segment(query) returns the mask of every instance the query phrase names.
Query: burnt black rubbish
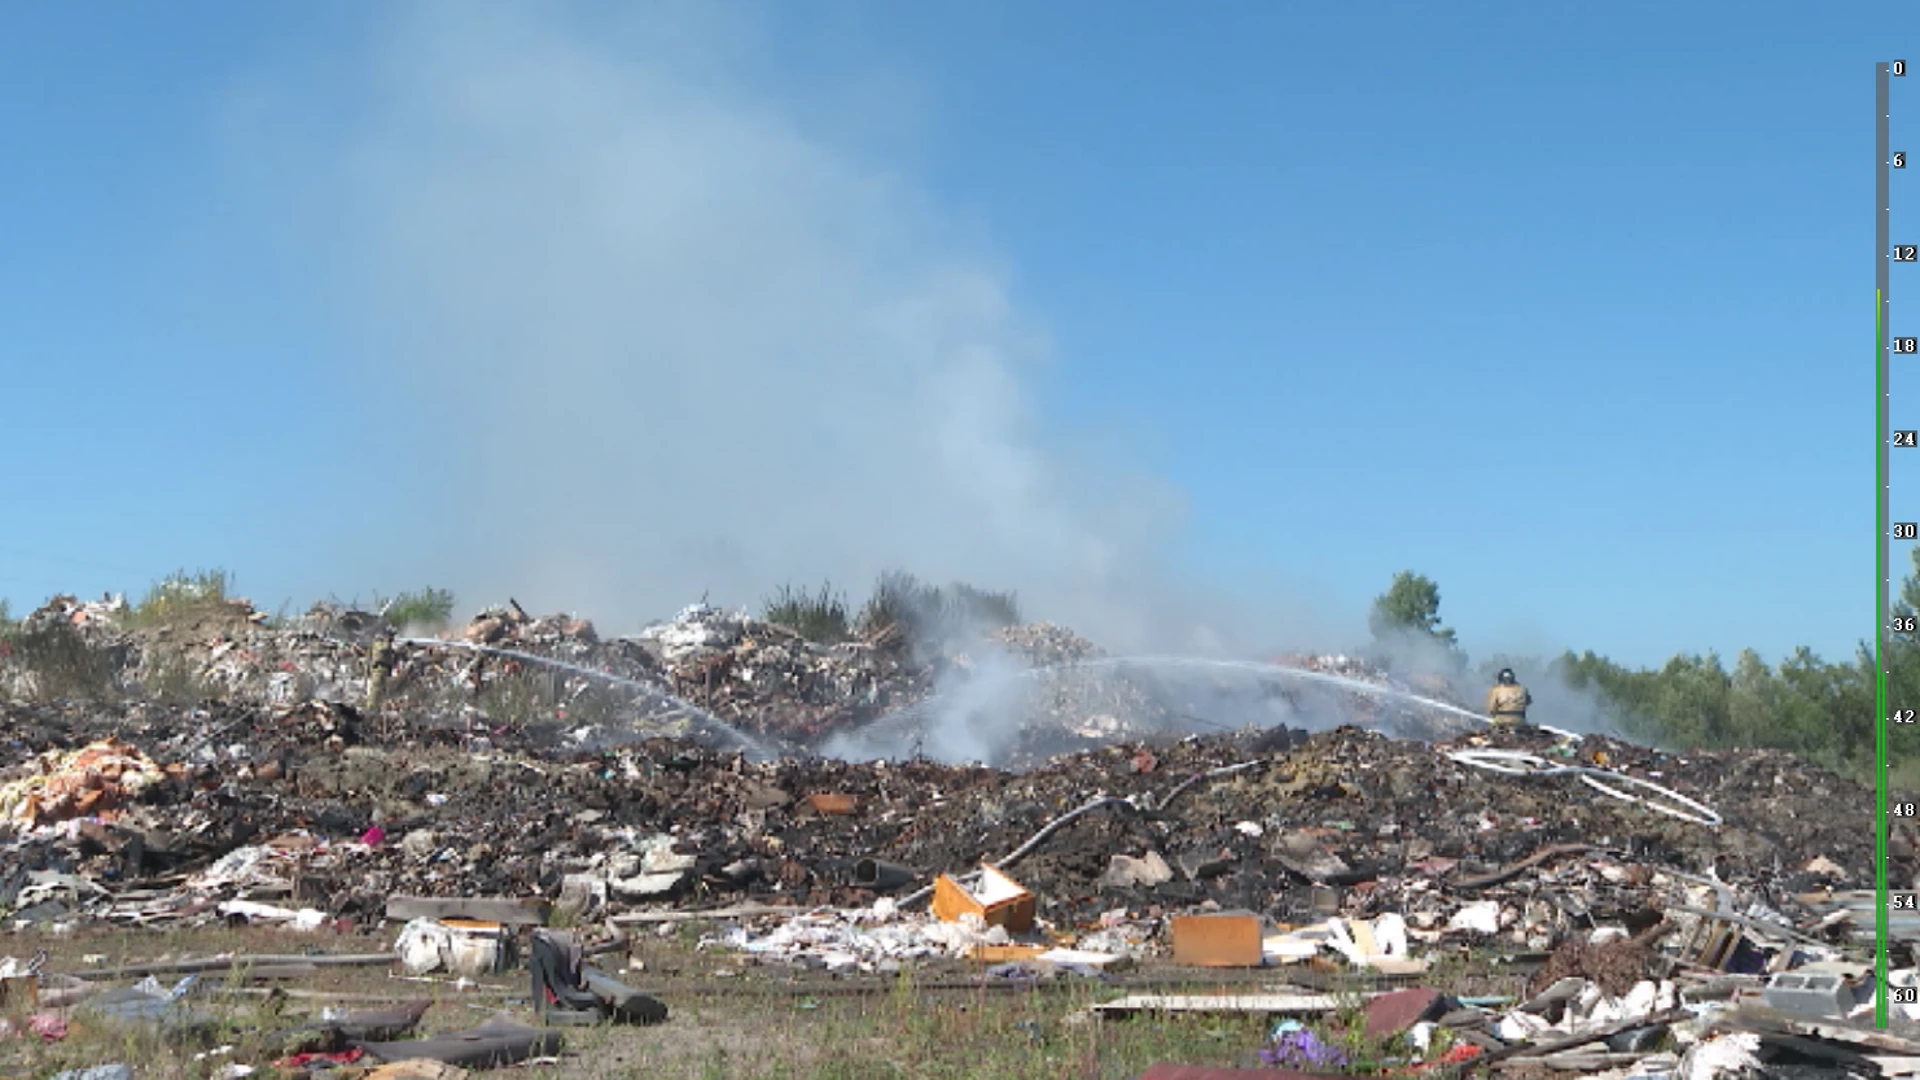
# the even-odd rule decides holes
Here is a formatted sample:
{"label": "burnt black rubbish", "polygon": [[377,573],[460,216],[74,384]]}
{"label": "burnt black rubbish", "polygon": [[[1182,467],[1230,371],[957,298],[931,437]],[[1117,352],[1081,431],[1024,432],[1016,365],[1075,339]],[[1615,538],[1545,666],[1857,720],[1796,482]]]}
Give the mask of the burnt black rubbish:
{"label": "burnt black rubbish", "polygon": [[630,1024],[649,1025],[664,1022],[669,1014],[665,1004],[584,963],[584,952],[572,934],[542,929],[534,932],[530,970],[532,1001],[546,1023],[557,1025],[582,1025],[610,1020]]}
{"label": "burnt black rubbish", "polygon": [[465,1068],[489,1068],[516,1064],[530,1058],[552,1055],[562,1047],[564,1040],[560,1032],[526,1027],[501,1015],[474,1029],[436,1036],[428,1039],[393,1042],[364,1041],[353,1044],[383,1063],[425,1058]]}
{"label": "burnt black rubbish", "polygon": [[883,893],[895,891],[912,883],[918,875],[905,867],[864,857],[855,864],[854,883],[856,887]]}

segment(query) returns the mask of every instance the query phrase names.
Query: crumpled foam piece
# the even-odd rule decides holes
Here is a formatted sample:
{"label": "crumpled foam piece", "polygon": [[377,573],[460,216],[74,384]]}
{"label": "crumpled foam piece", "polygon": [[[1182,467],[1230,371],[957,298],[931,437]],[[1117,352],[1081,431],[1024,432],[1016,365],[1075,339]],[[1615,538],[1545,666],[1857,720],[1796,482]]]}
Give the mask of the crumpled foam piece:
{"label": "crumpled foam piece", "polygon": [[234,900],[221,903],[217,909],[224,915],[236,915],[253,922],[274,923],[299,931],[308,932],[319,929],[328,923],[326,913],[313,908],[293,909],[251,901]]}
{"label": "crumpled foam piece", "polygon": [[1761,1063],[1758,1054],[1761,1043],[1759,1035],[1747,1032],[1737,1032],[1698,1044],[1684,1055],[1674,1075],[1676,1080],[1718,1080],[1760,1068]]}
{"label": "crumpled foam piece", "polygon": [[1489,935],[1496,934],[1500,927],[1500,906],[1497,901],[1487,900],[1465,905],[1453,914],[1448,924],[1448,930],[1465,931]]}
{"label": "crumpled foam piece", "polygon": [[1431,1021],[1420,1021],[1411,1026],[1407,1032],[1408,1041],[1422,1056],[1431,1051],[1433,1037],[1437,1029],[1437,1025]]}
{"label": "crumpled foam piece", "polygon": [[1519,1011],[1513,1011],[1502,1017],[1496,1025],[1496,1034],[1502,1041],[1511,1043],[1529,1040],[1553,1029],[1552,1025],[1542,1017]]}
{"label": "crumpled foam piece", "polygon": [[1343,955],[1351,964],[1362,967],[1369,966],[1377,959],[1403,959],[1408,953],[1408,940],[1405,919],[1396,913],[1386,913],[1373,920],[1370,926],[1374,950],[1367,953],[1355,939],[1346,920],[1336,918],[1327,920],[1330,933],[1327,944]]}

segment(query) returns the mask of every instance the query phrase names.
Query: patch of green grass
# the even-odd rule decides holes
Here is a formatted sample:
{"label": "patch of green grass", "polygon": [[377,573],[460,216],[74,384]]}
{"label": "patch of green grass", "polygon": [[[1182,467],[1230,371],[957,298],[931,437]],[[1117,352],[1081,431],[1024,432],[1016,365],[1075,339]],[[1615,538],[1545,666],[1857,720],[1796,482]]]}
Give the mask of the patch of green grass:
{"label": "patch of green grass", "polygon": [[931,585],[911,574],[897,570],[881,574],[855,625],[862,636],[871,638],[896,631],[912,646],[930,646],[941,642],[972,637],[984,631],[1013,625],[1023,621],[1015,593],[988,590],[964,583],[955,583],[943,588]]}
{"label": "patch of green grass", "polygon": [[429,587],[421,590],[402,592],[389,600],[376,602],[376,610],[383,610],[388,621],[397,628],[433,631],[442,630],[451,623],[455,606],[455,597],[451,591]]}
{"label": "patch of green grass", "polygon": [[990,627],[1002,628],[1019,624],[1023,621],[1016,594],[1009,591],[995,591],[983,589],[964,583],[955,583],[949,587],[949,604],[961,618]]}
{"label": "patch of green grass", "polygon": [[817,593],[810,593],[804,589],[785,584],[763,604],[763,620],[792,629],[808,640],[818,643],[831,644],[846,640],[849,634],[850,620],[844,597],[832,588],[830,583],[823,583]]}
{"label": "patch of green grass", "polygon": [[496,722],[519,726],[553,720],[561,701],[558,675],[542,670],[495,678],[488,681],[479,692],[475,705],[490,718]]}
{"label": "patch of green grass", "polygon": [[1024,990],[981,989],[957,994],[928,995],[904,979],[883,998],[830,999],[805,1013],[812,1060],[793,1063],[800,1068],[742,1069],[730,1075],[843,1077],[849,1080],[920,1077],[1135,1076],[1156,1062],[1230,1066],[1244,1063],[1264,1042],[1269,1023],[1266,1017],[1137,1016],[1129,1019],[1099,1020],[1085,1017],[1085,1007],[1114,995],[1095,984]]}
{"label": "patch of green grass", "polygon": [[[1892,761],[1889,766],[1889,785],[1891,790],[1906,791],[1920,791],[1920,760]],[[1865,782],[1872,782],[1871,772],[1865,777]]]}
{"label": "patch of green grass", "polygon": [[142,601],[129,612],[128,620],[133,626],[150,627],[181,620],[226,612],[231,580],[225,569],[204,570],[190,573],[182,569],[151,585]]}
{"label": "patch of green grass", "polygon": [[123,651],[120,647],[95,644],[76,628],[64,622],[57,622],[31,630],[15,628],[7,640],[13,661],[33,673],[35,694],[42,701],[65,700],[116,700],[120,694],[118,675],[122,667]]}

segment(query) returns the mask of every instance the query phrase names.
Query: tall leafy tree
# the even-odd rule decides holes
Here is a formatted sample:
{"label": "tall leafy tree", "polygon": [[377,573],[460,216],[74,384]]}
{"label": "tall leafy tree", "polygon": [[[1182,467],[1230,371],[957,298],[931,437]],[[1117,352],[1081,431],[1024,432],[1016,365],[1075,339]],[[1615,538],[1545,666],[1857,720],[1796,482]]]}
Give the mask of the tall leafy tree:
{"label": "tall leafy tree", "polygon": [[1451,647],[1457,643],[1454,629],[1442,625],[1439,614],[1440,594],[1437,584],[1426,576],[1410,571],[1401,571],[1394,576],[1387,591],[1375,599],[1370,612],[1369,627],[1376,638],[1386,638],[1396,634],[1416,634],[1425,636]]}

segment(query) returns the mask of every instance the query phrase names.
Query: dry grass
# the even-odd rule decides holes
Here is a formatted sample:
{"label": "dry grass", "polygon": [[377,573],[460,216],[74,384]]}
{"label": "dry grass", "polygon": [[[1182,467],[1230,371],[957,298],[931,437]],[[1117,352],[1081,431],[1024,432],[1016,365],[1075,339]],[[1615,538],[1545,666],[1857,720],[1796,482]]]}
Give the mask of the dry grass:
{"label": "dry grass", "polygon": [[844,597],[833,589],[830,582],[822,585],[817,593],[810,593],[804,588],[785,585],[763,603],[762,617],[766,622],[787,627],[813,643],[833,644],[846,640],[849,634],[849,616]]}
{"label": "dry grass", "polygon": [[[633,953],[646,970],[616,973],[626,981],[660,995],[674,1011],[669,1023],[656,1028],[569,1028],[562,1062],[518,1068],[512,1075],[543,1078],[699,1077],[708,1078],[1131,1077],[1157,1061],[1244,1064],[1261,1043],[1269,1022],[1257,1017],[1076,1022],[1075,1013],[1121,992],[1084,981],[1023,989],[940,990],[919,986],[909,974],[866,993],[847,994],[842,979],[690,948],[693,931],[641,939]],[[311,1018],[324,1006],[377,1007],[377,1001],[432,997],[437,1003],[422,1024],[421,1035],[473,1027],[498,1010],[530,1023],[523,971],[482,979],[483,989],[461,992],[442,982],[404,982],[377,968],[329,968],[275,985],[295,991],[294,997],[269,996],[259,983],[237,984],[218,974],[203,975],[195,1004],[224,1018],[212,1042],[185,1043],[68,1013],[69,1035],[56,1043],[23,1038],[0,1043],[0,1076],[48,1076],[61,1069],[117,1062],[135,1064],[142,1080],[202,1080],[230,1060],[264,1068],[269,1058],[259,1044],[266,1033]],[[101,932],[41,942],[19,934],[0,942],[0,954],[27,955],[43,945],[53,954],[47,970],[79,973],[138,962],[224,953],[379,952],[392,935],[336,937],[221,930],[173,933]],[[194,1056],[222,1046],[232,1048],[197,1060]]]}

